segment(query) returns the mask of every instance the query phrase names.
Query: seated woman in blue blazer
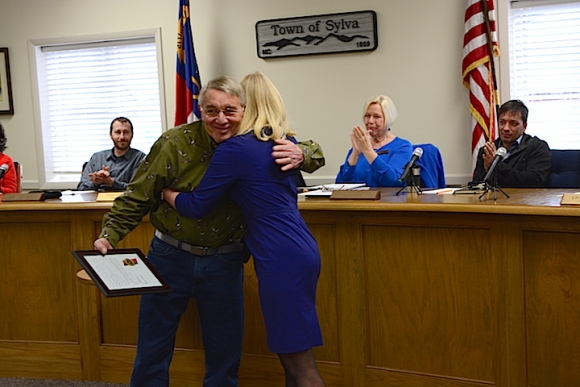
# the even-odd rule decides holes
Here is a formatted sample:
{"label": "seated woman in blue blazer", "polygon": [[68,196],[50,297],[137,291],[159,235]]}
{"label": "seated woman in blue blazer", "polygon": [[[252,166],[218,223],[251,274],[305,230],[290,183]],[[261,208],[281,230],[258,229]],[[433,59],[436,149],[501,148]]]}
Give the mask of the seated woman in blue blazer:
{"label": "seated woman in blue blazer", "polygon": [[394,135],[391,131],[391,127],[398,115],[395,105],[389,97],[382,95],[367,100],[364,106],[363,111],[364,130],[359,124],[354,127],[350,133],[352,148],[348,151],[345,162],[341,167],[336,179],[336,183],[363,183],[371,187],[391,187],[402,186],[404,182],[398,181],[406,164],[411,158],[413,150],[410,142]]}

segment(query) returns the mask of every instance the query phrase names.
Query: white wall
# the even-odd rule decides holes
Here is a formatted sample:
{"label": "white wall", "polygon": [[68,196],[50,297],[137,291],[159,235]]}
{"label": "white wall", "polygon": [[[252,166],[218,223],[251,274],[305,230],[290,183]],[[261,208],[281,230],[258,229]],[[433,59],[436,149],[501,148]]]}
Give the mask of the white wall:
{"label": "white wall", "polygon": [[[349,147],[348,133],[353,125],[362,123],[362,104],[371,96],[386,94],[393,99],[399,111],[399,117],[393,128],[394,133],[414,143],[433,142],[442,151],[448,183],[464,183],[470,180],[471,168],[470,149],[471,139],[468,94],[461,81],[461,67],[463,36],[464,1],[452,0],[296,0],[190,0],[196,53],[203,83],[216,75],[228,74],[240,80],[248,72],[261,71],[270,77],[280,90],[300,139],[313,139],[322,145],[328,164],[310,177],[309,183],[333,180]],[[178,0],[0,0],[0,47],[9,47],[15,116],[0,116],[9,138],[7,154],[24,165],[24,188],[38,188],[38,177],[31,83],[27,44],[28,40],[76,35],[83,35],[161,27],[164,65],[167,127],[172,127],[174,111],[174,80],[177,9]],[[378,47],[376,51],[267,59],[259,59],[256,54],[255,23],[261,20],[363,10],[375,10],[378,20]]]}

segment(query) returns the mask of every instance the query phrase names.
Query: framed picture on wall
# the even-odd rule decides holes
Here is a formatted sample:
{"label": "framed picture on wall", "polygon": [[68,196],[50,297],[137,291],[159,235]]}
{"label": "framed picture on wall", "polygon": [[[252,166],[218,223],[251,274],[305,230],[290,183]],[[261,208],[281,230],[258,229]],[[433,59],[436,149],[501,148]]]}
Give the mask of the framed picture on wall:
{"label": "framed picture on wall", "polygon": [[12,93],[10,72],[9,57],[8,48],[4,47],[0,49],[0,114],[6,114],[13,115],[14,111]]}

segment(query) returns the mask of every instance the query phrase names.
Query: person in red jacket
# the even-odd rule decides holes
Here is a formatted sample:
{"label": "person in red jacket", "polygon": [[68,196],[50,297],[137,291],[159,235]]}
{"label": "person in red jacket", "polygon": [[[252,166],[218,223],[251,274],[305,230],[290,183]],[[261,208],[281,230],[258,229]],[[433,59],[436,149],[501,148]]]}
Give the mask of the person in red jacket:
{"label": "person in red jacket", "polygon": [[5,130],[0,122],[0,193],[17,193],[16,172],[15,167],[12,159],[7,155],[3,153],[6,148],[7,139],[5,135]]}

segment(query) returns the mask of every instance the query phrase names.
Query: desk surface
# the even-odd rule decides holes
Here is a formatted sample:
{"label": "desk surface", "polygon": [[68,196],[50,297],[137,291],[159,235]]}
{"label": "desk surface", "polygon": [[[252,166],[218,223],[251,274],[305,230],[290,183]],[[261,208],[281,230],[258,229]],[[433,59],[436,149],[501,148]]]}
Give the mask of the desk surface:
{"label": "desk surface", "polygon": [[3,202],[2,199],[4,195],[0,194],[0,211],[32,210],[37,211],[46,211],[80,209],[108,209],[112,206],[112,202],[97,202],[97,197],[98,193],[94,191],[89,191],[91,192],[68,194],[63,194],[59,199],[48,199],[44,201]]}
{"label": "desk surface", "polygon": [[403,192],[397,195],[398,188],[381,188],[381,200],[372,201],[368,200],[344,200],[336,201],[328,199],[308,198],[300,202],[299,206],[301,210],[379,211],[408,211],[470,213],[522,214],[539,215],[580,216],[580,206],[568,205],[561,205],[560,203],[563,193],[576,193],[579,189],[503,189],[509,198],[501,192],[497,192],[495,201],[493,192],[489,192],[480,199],[481,194],[464,194],[460,195],[448,194],[427,194],[407,193]]}
{"label": "desk surface", "polygon": [[[503,189],[509,196],[509,199],[501,192],[496,193],[496,201],[493,192],[486,193],[480,200],[480,194],[465,194],[461,195],[445,194],[422,194],[403,192],[397,195],[398,188],[381,188],[381,200],[343,200],[337,201],[326,198],[307,198],[299,202],[300,210],[347,211],[420,211],[435,212],[516,214],[537,215],[580,216],[580,206],[559,204],[564,193],[574,193],[579,189]],[[0,211],[12,211],[23,210],[46,211],[80,209],[108,209],[112,206],[112,202],[96,202],[97,192],[72,195],[64,195],[58,199],[51,199],[41,202],[18,202],[2,203],[0,194]]]}

